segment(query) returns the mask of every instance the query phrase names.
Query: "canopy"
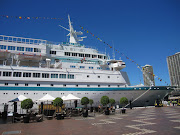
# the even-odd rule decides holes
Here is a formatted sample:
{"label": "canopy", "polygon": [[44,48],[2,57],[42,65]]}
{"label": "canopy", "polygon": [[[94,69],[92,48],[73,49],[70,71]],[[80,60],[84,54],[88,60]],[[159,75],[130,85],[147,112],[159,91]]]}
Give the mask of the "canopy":
{"label": "canopy", "polygon": [[9,101],[10,102],[18,102],[19,101],[20,102],[28,98],[23,95],[19,95],[18,97],[14,99]]}
{"label": "canopy", "polygon": [[63,96],[62,99],[63,100],[67,97]]}
{"label": "canopy", "polygon": [[55,98],[48,94],[46,94],[46,95],[39,99],[38,101],[53,101]]}
{"label": "canopy", "polygon": [[80,98],[75,96],[71,94],[69,94],[62,100],[66,101],[75,100],[80,100]]}

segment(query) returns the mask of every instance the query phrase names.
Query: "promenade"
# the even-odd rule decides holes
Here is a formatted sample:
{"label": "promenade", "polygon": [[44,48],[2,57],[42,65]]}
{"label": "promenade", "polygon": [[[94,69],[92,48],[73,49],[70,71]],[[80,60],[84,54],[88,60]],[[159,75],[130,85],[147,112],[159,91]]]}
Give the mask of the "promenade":
{"label": "promenade", "polygon": [[170,107],[154,108],[156,107],[148,108],[137,108],[132,110],[128,109],[126,114],[120,114],[118,111],[114,114],[109,115],[109,116],[97,113],[93,117],[93,113],[90,113],[91,117],[84,118],[82,117],[76,117],[66,118],[63,120],[58,120],[54,119],[50,120],[44,120],[43,122],[23,123],[16,123],[0,124],[0,135],[12,135],[10,134],[17,135],[15,134],[24,135],[140,135],[144,134],[155,135],[180,135],[180,106],[173,106],[175,107]]}

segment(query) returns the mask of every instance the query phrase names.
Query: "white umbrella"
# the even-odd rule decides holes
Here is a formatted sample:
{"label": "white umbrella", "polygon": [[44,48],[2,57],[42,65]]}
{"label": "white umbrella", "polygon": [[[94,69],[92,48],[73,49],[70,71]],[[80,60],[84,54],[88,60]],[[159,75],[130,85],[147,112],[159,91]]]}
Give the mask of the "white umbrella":
{"label": "white umbrella", "polygon": [[63,100],[67,97],[65,96],[63,96],[62,99]]}
{"label": "white umbrella", "polygon": [[80,100],[80,98],[75,96],[71,94],[69,94],[62,100],[67,101],[76,100]]}
{"label": "white umbrella", "polygon": [[19,95],[18,97],[8,102],[20,102],[28,98],[23,95]]}
{"label": "white umbrella", "polygon": [[46,95],[39,99],[38,101],[53,101],[55,98],[48,94],[46,94]]}

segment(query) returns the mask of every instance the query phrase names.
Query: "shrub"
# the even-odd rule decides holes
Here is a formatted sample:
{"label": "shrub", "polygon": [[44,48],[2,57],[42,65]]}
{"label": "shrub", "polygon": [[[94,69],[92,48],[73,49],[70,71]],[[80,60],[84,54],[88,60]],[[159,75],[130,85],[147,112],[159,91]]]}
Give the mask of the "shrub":
{"label": "shrub", "polygon": [[92,107],[93,102],[94,103],[93,99],[89,99],[89,103]]}
{"label": "shrub", "polygon": [[[59,97],[58,97],[54,100],[53,101],[53,105],[57,107],[58,107],[58,113],[59,111],[59,107],[62,107],[63,105],[63,100]],[[62,109],[61,110],[62,112]]]}
{"label": "shrub", "polygon": [[107,96],[102,96],[100,101],[103,106],[106,106],[109,102],[109,97]]}
{"label": "shrub", "polygon": [[87,109],[87,104],[89,104],[89,99],[87,97],[83,97],[81,100],[81,105],[84,105]]}
{"label": "shrub", "polygon": [[126,97],[122,97],[120,100],[120,104],[122,104],[122,106],[126,106],[124,105],[128,104],[128,99]]}
{"label": "shrub", "polygon": [[110,100],[109,98],[109,101],[111,105],[111,106],[115,104],[115,99],[111,98]]}
{"label": "shrub", "polygon": [[26,99],[21,102],[21,107],[22,109],[26,109],[28,113],[28,109],[32,108],[34,103],[33,103],[32,99]]}

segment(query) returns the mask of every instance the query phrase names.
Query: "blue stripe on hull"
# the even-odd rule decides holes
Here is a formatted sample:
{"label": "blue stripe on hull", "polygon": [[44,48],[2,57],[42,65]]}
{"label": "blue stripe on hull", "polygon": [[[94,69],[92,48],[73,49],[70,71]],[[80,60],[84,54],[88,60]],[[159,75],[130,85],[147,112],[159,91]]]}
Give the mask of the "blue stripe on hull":
{"label": "blue stripe on hull", "polygon": [[[120,91],[133,90],[131,91],[135,90],[133,91],[138,90],[147,90],[150,88],[148,87],[131,87],[115,88],[71,88],[65,87],[67,88],[53,87],[9,87],[1,86],[0,89],[0,91],[4,90],[8,90],[13,91],[11,90],[20,91]],[[158,87],[153,87],[150,89],[155,90],[167,90],[167,88],[162,86]],[[158,89],[153,89],[155,88],[160,88]],[[171,90],[170,88],[169,90]],[[134,89],[135,88],[137,89]]]}

